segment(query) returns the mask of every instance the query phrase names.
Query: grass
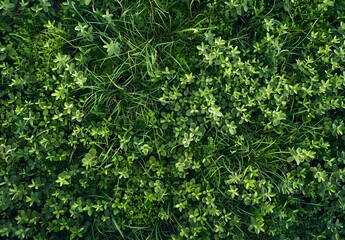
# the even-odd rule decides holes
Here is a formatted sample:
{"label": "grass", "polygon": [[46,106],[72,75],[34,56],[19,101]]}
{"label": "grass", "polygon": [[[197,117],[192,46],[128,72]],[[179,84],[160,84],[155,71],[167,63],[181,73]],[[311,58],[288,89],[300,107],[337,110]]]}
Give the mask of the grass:
{"label": "grass", "polygon": [[[55,11],[45,11],[44,1],[34,2],[35,8],[0,2],[0,9],[7,9],[0,18],[0,34],[6,36],[0,42],[1,95],[0,156],[6,161],[0,165],[0,209],[0,236],[15,239],[37,238],[138,239],[302,239],[303,228],[312,238],[339,239],[344,235],[341,222],[344,216],[339,210],[343,205],[342,187],[344,166],[339,153],[345,128],[341,119],[343,87],[340,74],[343,70],[342,29],[340,22],[343,5],[330,1],[317,2],[213,1],[184,0],[86,1],[50,2]],[[7,22],[17,25],[8,31]],[[28,40],[35,34],[35,41]]]}

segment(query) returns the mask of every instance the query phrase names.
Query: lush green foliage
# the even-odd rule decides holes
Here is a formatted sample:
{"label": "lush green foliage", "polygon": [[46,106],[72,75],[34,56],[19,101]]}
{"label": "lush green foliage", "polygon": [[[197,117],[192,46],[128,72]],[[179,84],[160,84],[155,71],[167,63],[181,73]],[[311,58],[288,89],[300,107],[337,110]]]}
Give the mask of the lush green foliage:
{"label": "lush green foliage", "polygon": [[0,157],[0,237],[12,239],[303,239],[345,239],[345,123],[345,2],[329,0],[272,1],[256,0],[169,0],[107,1],[73,0],[62,1],[50,0],[0,0]]}

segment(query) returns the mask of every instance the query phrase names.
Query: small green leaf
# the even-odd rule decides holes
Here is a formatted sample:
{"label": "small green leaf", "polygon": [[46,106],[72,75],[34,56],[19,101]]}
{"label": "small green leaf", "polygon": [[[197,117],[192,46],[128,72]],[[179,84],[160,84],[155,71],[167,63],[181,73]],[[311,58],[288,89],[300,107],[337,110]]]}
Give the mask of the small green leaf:
{"label": "small green leaf", "polygon": [[105,42],[105,45],[103,47],[107,49],[108,56],[114,56],[112,55],[118,56],[120,53],[121,52],[120,45],[117,41],[111,41],[108,43]]}
{"label": "small green leaf", "polygon": [[89,150],[89,154],[93,157],[95,157],[97,154],[97,150],[94,148],[93,148]]}

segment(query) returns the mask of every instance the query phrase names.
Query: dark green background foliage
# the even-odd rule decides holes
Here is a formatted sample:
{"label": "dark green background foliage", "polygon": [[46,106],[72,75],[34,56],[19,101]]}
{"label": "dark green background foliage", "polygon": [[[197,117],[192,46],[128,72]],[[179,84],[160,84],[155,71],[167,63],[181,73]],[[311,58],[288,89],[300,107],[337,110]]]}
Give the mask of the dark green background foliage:
{"label": "dark green background foliage", "polygon": [[289,239],[345,239],[345,123],[345,2],[330,0],[229,0],[170,0],[110,0],[104,1],[82,0],[67,1],[47,0],[0,0],[0,7],[0,210],[0,237],[4,239]]}

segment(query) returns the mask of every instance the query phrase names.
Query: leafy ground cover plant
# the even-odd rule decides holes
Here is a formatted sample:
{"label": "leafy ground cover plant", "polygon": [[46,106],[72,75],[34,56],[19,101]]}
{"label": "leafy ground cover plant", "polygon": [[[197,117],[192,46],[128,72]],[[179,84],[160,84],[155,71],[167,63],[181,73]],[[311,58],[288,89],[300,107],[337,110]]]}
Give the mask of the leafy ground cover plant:
{"label": "leafy ground cover plant", "polygon": [[0,34],[1,107],[0,150],[1,160],[0,175],[0,237],[13,239],[340,239],[344,238],[344,115],[344,3],[333,1],[154,1],[30,1],[1,1]]}

